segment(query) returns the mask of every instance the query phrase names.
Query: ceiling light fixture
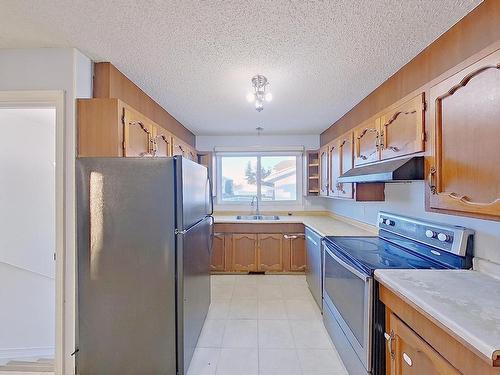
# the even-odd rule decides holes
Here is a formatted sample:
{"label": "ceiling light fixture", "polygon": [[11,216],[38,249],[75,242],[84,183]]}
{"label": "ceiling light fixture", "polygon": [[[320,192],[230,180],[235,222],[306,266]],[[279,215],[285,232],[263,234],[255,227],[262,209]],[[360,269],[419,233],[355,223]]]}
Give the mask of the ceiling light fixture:
{"label": "ceiling light fixture", "polygon": [[270,102],[273,98],[271,92],[267,91],[266,93],[266,88],[269,84],[268,79],[264,76],[259,74],[259,75],[254,76],[251,80],[254,91],[247,94],[247,101],[255,103],[255,109],[260,113],[263,109],[264,101]]}

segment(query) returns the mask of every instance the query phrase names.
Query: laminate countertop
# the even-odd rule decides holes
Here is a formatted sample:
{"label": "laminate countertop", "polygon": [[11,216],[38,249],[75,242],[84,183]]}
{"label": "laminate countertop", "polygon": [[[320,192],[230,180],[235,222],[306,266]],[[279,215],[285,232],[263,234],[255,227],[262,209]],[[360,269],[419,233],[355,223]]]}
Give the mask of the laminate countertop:
{"label": "laminate countertop", "polygon": [[375,271],[375,278],[381,283],[455,338],[491,363],[500,355],[500,280],[477,271],[469,270],[407,270],[385,269]]}
{"label": "laminate countertop", "polygon": [[287,215],[279,216],[279,220],[240,220],[236,219],[236,215],[228,215],[217,213],[214,215],[215,223],[236,223],[240,224],[257,223],[301,223],[315,231],[322,237],[327,236],[376,236],[378,233],[377,227],[345,218],[325,215]]}

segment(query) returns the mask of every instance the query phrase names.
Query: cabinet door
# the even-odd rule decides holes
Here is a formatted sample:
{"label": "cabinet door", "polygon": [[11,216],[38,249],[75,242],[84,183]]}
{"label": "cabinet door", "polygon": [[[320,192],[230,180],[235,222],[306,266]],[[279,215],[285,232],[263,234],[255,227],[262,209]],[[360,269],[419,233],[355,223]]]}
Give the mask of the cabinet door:
{"label": "cabinet door", "polygon": [[232,234],[232,270],[237,271],[257,271],[257,234]]}
{"label": "cabinet door", "polygon": [[258,234],[258,271],[283,271],[283,238],[282,234]]}
{"label": "cabinet door", "polygon": [[[353,144],[353,133],[351,132],[341,137],[339,143],[340,165],[340,175],[345,173],[353,168],[354,149]],[[340,197],[351,199],[353,198],[353,183],[337,183],[336,186],[337,191],[337,195]]]}
{"label": "cabinet door", "polygon": [[124,156],[129,157],[137,157],[152,156],[153,151],[152,148],[152,140],[153,124],[146,118],[137,112],[127,108],[123,108],[123,114],[124,140],[123,144],[124,148]]}
{"label": "cabinet door", "polygon": [[173,141],[173,148],[172,153],[175,157],[175,155],[179,155],[184,157],[188,157],[188,151],[186,145],[181,141],[175,137],[174,137],[172,143]]}
{"label": "cabinet door", "polygon": [[328,146],[325,146],[320,149],[319,161],[320,165],[320,176],[319,174],[320,185],[319,194],[322,196],[328,196],[329,182],[329,151]]}
{"label": "cabinet door", "polygon": [[391,366],[390,371],[390,375],[441,375],[445,374],[450,375],[459,375],[460,373],[447,361],[418,335],[392,313],[390,313],[391,341],[389,341],[390,349]]}
{"label": "cabinet door", "polygon": [[381,125],[379,146],[382,160],[424,151],[424,111],[425,95],[422,93],[399,106],[393,110],[386,113],[381,117]]}
{"label": "cabinet door", "polygon": [[500,133],[500,50],[469,67],[431,88],[430,93],[430,118],[435,143],[432,157],[429,160],[429,206],[433,208],[457,211],[469,215],[500,219],[500,163],[498,162]]}
{"label": "cabinet door", "polygon": [[289,240],[290,256],[290,271],[305,271],[306,267],[306,258],[305,241],[305,237],[303,233],[296,234],[289,234],[284,236]]}
{"label": "cabinet door", "polygon": [[198,158],[197,153],[194,149],[189,148],[188,151],[188,158],[193,161],[198,162]]}
{"label": "cabinet door", "polygon": [[354,130],[355,150],[355,154],[354,165],[356,166],[380,160],[379,148],[378,144],[379,140],[380,122],[380,118],[377,119],[368,121],[362,124]]}
{"label": "cabinet door", "polygon": [[339,143],[337,139],[330,144],[329,149],[329,173],[328,196],[338,196],[338,182],[337,180],[341,173],[341,156],[340,152]]}
{"label": "cabinet door", "polygon": [[215,233],[213,238],[213,242],[211,258],[211,271],[227,271],[226,267],[225,258],[225,237],[224,233]]}
{"label": "cabinet door", "polygon": [[163,157],[171,156],[172,152],[172,138],[170,134],[162,128],[156,125],[153,130],[153,136],[154,156]]}

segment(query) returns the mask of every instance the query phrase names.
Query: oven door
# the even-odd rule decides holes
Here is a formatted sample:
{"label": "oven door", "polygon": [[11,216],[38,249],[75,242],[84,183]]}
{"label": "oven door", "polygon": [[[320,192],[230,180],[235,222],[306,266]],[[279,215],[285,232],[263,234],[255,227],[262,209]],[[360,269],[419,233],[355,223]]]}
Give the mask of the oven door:
{"label": "oven door", "polygon": [[355,266],[334,253],[335,251],[330,244],[325,243],[323,280],[324,300],[332,312],[335,319],[341,328],[358,357],[368,371],[370,371],[372,365],[371,361],[372,297],[373,280],[371,276],[360,271]]}

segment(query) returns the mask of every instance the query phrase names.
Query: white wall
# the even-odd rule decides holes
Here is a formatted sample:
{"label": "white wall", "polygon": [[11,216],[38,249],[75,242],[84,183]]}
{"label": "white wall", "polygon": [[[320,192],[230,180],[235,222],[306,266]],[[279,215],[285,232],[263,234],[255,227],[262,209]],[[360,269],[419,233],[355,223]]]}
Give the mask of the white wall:
{"label": "white wall", "polygon": [[322,198],[324,207],[337,214],[349,217],[364,222],[375,225],[378,211],[382,210],[418,218],[468,227],[476,231],[475,240],[475,256],[498,263],[500,263],[500,222],[476,219],[452,215],[448,215],[425,212],[424,182],[413,182],[408,184],[386,184],[385,192],[386,198],[386,202],[358,202],[344,201],[336,199]]}
{"label": "white wall", "polygon": [[263,135],[257,136],[246,135],[240,136],[196,136],[196,148],[200,151],[213,151],[214,147],[251,147],[255,146],[264,147],[302,146],[306,149],[318,149],[320,144],[320,135]]}
{"label": "white wall", "polygon": [[2,134],[0,141],[0,176],[8,177],[0,186],[0,299],[2,306],[0,313],[0,321],[3,328],[0,332],[0,359],[7,358],[54,356],[55,342],[55,263],[53,257],[55,249],[55,143],[56,115],[55,108],[0,108],[0,127]]}
{"label": "white wall", "polygon": [[64,374],[70,374],[74,372],[74,358],[69,355],[74,350],[75,336],[75,244],[74,161],[76,152],[75,143],[75,97],[90,97],[92,90],[92,62],[77,50],[70,48],[39,48],[37,49],[0,49],[0,91],[19,90],[64,90],[65,94],[65,221],[65,253],[66,257],[65,268],[65,318],[65,345],[64,349],[65,365]]}

